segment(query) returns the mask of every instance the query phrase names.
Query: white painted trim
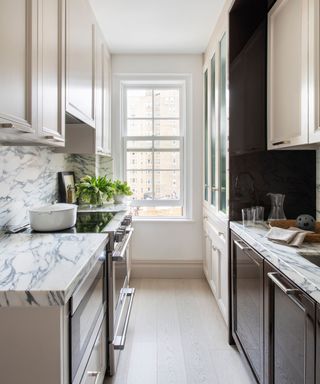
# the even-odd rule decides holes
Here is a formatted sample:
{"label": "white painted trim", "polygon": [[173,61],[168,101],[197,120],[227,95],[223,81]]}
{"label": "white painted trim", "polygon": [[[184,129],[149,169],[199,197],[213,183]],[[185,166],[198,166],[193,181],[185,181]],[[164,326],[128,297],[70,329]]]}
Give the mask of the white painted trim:
{"label": "white painted trim", "polygon": [[123,113],[121,100],[123,99],[123,84],[141,84],[145,83],[162,84],[166,83],[171,85],[176,83],[178,86],[182,81],[185,89],[182,95],[182,101],[184,105],[185,114],[181,114],[182,128],[183,126],[185,131],[184,140],[184,162],[181,168],[185,175],[180,175],[184,178],[183,187],[183,218],[193,219],[193,215],[194,211],[192,202],[193,188],[192,182],[193,178],[193,150],[192,143],[194,127],[193,126],[193,98],[192,94],[193,90],[192,78],[192,74],[188,73],[165,73],[143,74],[114,73],[113,76],[113,117],[113,131],[112,140],[113,148],[122,148],[118,156],[114,150],[115,163],[115,177],[122,178],[125,170],[124,163],[122,135],[122,119]]}
{"label": "white painted trim", "polygon": [[132,278],[204,278],[203,269],[203,260],[183,260],[179,261],[169,260],[133,260],[131,265],[132,273]]}

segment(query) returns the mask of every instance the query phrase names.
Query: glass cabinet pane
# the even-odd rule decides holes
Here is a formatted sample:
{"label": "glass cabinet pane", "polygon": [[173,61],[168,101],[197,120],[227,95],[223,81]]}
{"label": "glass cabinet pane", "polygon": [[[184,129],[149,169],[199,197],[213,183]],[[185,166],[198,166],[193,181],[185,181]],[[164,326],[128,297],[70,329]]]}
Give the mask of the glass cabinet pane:
{"label": "glass cabinet pane", "polygon": [[220,52],[220,83],[219,85],[220,91],[220,141],[219,145],[220,149],[219,153],[220,173],[220,205],[219,209],[223,212],[226,212],[227,206],[227,193],[226,186],[227,188],[226,166],[227,166],[226,162],[227,132],[227,77],[227,56],[226,35],[224,35],[220,42],[219,46]]}
{"label": "glass cabinet pane", "polygon": [[216,185],[216,105],[215,107],[216,99],[216,92],[215,88],[216,84],[215,77],[216,73],[215,66],[215,54],[211,60],[211,188],[211,203],[214,207],[216,204],[216,189],[215,191]]}
{"label": "glass cabinet pane", "polygon": [[209,135],[208,128],[208,70],[206,70],[204,74],[204,147],[205,145],[204,152],[204,185],[204,197],[206,201],[208,201],[209,195],[209,178],[208,171],[209,173],[208,146]]}

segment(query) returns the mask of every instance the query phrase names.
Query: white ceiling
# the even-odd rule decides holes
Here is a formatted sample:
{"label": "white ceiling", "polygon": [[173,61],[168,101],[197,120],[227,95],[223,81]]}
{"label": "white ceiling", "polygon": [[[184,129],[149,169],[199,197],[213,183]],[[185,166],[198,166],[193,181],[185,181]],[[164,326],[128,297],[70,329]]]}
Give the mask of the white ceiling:
{"label": "white ceiling", "polygon": [[201,53],[205,51],[210,37],[225,0],[90,0],[93,9],[112,53]]}

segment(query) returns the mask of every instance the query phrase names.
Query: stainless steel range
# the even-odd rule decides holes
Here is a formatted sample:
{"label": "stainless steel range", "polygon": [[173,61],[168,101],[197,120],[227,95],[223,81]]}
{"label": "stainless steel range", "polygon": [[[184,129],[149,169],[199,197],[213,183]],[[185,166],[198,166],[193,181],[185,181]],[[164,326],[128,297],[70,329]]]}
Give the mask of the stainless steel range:
{"label": "stainless steel range", "polygon": [[78,232],[91,232],[108,233],[110,240],[107,249],[107,271],[108,301],[107,305],[108,317],[108,325],[107,339],[108,345],[107,370],[109,375],[114,375],[117,367],[121,351],[125,348],[126,338],[130,317],[134,297],[135,289],[129,287],[130,277],[130,245],[133,232],[132,223],[132,217],[125,211],[113,212],[115,211],[85,211],[79,210],[77,222],[75,229]]}

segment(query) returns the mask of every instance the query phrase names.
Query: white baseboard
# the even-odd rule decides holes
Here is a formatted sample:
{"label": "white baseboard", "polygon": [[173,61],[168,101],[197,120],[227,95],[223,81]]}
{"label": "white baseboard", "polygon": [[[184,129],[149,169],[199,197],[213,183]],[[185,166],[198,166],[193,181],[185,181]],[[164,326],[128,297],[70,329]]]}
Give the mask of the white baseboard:
{"label": "white baseboard", "polygon": [[193,261],[185,260],[178,261],[168,260],[132,260],[131,267],[131,277],[134,278],[204,278],[203,268],[203,264],[202,260],[191,260]]}

